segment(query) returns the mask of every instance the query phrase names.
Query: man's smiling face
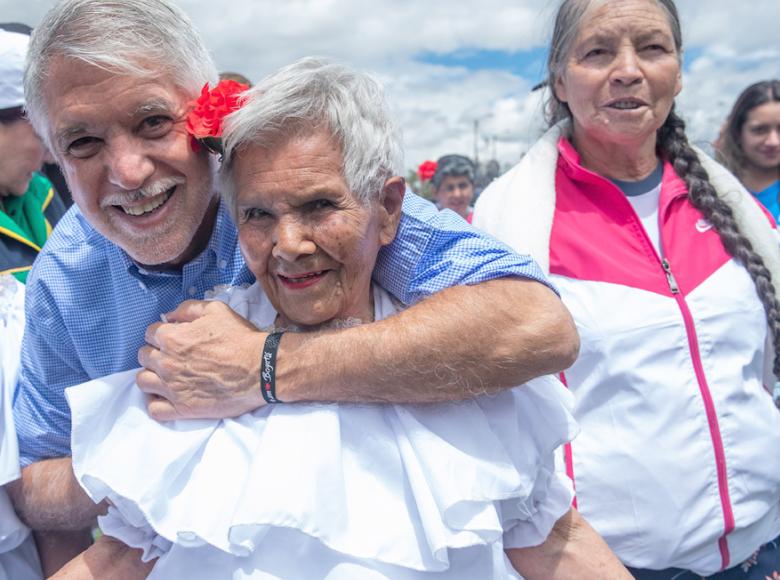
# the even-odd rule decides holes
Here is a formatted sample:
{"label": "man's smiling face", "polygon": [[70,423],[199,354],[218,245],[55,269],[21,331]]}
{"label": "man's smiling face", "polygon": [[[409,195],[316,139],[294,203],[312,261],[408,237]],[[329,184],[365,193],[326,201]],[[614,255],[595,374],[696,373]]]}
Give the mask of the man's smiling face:
{"label": "man's smiling face", "polygon": [[44,92],[51,142],[77,204],[88,221],[104,236],[121,247],[138,263],[151,266],[182,264],[197,255],[208,243],[211,220],[205,218],[214,214],[217,202],[212,187],[212,170],[206,152],[194,153],[185,126],[185,119],[191,98],[164,73],[152,79],[114,74],[79,61],[58,57],[52,63]]}

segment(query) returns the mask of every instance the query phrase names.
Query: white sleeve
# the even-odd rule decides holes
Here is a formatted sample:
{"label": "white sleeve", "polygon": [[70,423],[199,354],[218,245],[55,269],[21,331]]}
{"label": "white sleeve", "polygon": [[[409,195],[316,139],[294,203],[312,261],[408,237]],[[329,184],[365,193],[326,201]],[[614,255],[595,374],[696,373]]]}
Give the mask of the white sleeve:
{"label": "white sleeve", "polygon": [[107,514],[98,518],[98,522],[101,530],[105,535],[110,536],[119,540],[130,547],[143,550],[142,561],[147,562],[162,556],[171,549],[172,543],[155,532],[140,512],[128,501],[120,509],[115,506],[110,506]]}
{"label": "white sleeve", "polygon": [[546,540],[556,522],[571,509],[574,493],[571,481],[565,474],[555,470],[547,470],[543,468],[537,480],[532,493],[526,505],[528,513],[527,519],[522,519],[504,533],[504,549],[538,546]]}
{"label": "white sleeve", "polygon": [[235,286],[221,285],[206,293],[206,299],[219,301],[225,303],[237,314],[253,323],[257,327],[262,329],[272,325],[276,317],[276,312],[258,281],[249,286]]}

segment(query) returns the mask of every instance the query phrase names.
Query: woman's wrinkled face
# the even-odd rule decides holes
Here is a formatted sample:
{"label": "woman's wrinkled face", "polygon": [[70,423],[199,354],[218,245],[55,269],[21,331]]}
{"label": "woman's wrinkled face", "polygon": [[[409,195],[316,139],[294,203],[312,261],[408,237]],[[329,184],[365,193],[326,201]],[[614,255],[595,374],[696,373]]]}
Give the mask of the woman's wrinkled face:
{"label": "woman's wrinkled face", "polygon": [[780,102],[775,101],[766,103],[752,109],[748,114],[746,120],[741,129],[740,140],[741,147],[746,160],[749,164],[760,169],[769,170],[773,169],[780,170]]}
{"label": "woman's wrinkled face", "polygon": [[605,2],[587,12],[566,59],[564,69],[555,82],[555,92],[560,100],[567,103],[572,114],[576,134],[608,143],[621,144],[641,144],[650,139],[655,139],[655,132],[665,121],[682,86],[680,62],[667,14],[654,0],[623,0]]}
{"label": "woman's wrinkled face", "polygon": [[248,266],[262,284],[266,293],[279,314],[281,324],[310,328],[335,320],[358,319],[368,321],[373,317],[370,295],[371,276],[379,249],[392,241],[395,236],[403,193],[403,179],[395,178],[399,183],[383,199],[364,203],[348,188],[342,173],[342,156],[340,148],[327,131],[322,130],[312,134],[296,137],[269,149],[253,145],[241,151],[234,160],[233,175],[237,193],[236,204],[240,244]]}

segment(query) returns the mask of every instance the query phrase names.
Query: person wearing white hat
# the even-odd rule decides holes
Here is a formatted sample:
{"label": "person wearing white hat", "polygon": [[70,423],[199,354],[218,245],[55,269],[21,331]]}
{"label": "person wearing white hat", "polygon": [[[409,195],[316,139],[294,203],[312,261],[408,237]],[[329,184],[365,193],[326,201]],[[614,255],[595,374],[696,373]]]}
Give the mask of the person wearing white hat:
{"label": "person wearing white hat", "polygon": [[55,224],[66,210],[49,181],[36,171],[42,166],[45,150],[44,145],[24,116],[23,69],[30,37],[16,27],[0,25],[0,274],[10,274],[24,284],[32,264]]}

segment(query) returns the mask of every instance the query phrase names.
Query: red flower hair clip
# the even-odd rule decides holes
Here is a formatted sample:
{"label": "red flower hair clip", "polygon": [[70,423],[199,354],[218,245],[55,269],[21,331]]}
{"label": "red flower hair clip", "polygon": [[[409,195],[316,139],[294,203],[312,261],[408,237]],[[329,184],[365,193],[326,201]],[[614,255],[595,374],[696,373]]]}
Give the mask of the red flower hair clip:
{"label": "red flower hair clip", "polygon": [[437,163],[434,161],[427,160],[419,165],[417,172],[419,177],[422,182],[426,182],[432,179],[435,174],[437,167]]}
{"label": "red flower hair clip", "polygon": [[195,152],[199,152],[199,145],[202,144],[210,151],[221,154],[223,152],[221,140],[224,118],[229,114],[239,109],[243,104],[240,94],[250,86],[231,80],[222,80],[214,88],[209,90],[208,83],[203,86],[200,96],[189,104],[192,109],[187,117],[186,127],[191,136],[191,146]]}

